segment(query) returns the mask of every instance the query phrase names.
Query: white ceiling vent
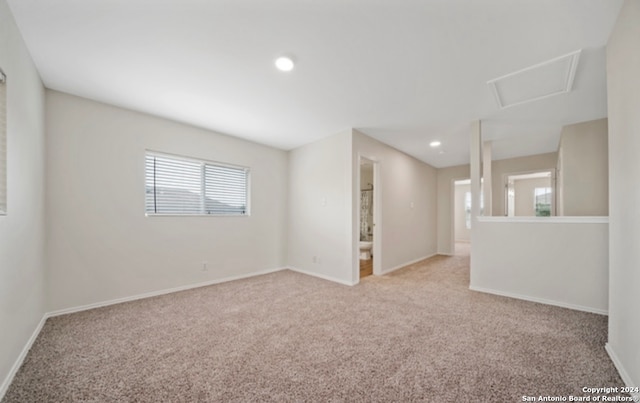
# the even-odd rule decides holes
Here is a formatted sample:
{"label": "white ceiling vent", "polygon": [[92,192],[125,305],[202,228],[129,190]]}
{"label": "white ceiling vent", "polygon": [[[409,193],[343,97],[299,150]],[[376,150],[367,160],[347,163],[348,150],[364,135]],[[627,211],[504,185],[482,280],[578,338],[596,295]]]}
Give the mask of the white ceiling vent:
{"label": "white ceiling vent", "polygon": [[500,108],[506,108],[564,93],[571,91],[581,49],[573,52],[497,78],[487,82],[492,89]]}

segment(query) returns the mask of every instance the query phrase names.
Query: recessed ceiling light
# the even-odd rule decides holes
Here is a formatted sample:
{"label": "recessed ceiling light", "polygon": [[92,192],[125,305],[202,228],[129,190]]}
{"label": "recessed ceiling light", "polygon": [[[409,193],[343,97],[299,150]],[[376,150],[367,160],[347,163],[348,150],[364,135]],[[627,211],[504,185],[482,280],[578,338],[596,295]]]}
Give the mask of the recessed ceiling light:
{"label": "recessed ceiling light", "polygon": [[293,61],[290,57],[283,56],[278,58],[275,61],[275,65],[279,70],[287,72],[293,70],[294,66],[294,62]]}
{"label": "recessed ceiling light", "polygon": [[429,145],[431,146],[429,147],[435,148],[440,146],[441,144],[441,142],[436,140],[437,141],[432,141]]}

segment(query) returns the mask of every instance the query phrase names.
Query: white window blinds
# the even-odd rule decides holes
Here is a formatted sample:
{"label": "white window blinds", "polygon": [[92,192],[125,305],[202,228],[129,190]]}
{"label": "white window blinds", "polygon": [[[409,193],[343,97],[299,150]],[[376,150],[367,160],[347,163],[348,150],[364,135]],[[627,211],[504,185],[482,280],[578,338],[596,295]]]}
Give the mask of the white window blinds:
{"label": "white window blinds", "polygon": [[223,165],[205,161],[161,154],[147,151],[145,164],[146,180],[145,208],[148,215],[158,214],[179,215],[248,215],[248,194],[249,172],[248,168]]}
{"label": "white window blinds", "polygon": [[6,97],[6,77],[0,68],[0,215],[5,215],[7,212],[7,146],[6,148],[7,140],[6,109],[7,104]]}

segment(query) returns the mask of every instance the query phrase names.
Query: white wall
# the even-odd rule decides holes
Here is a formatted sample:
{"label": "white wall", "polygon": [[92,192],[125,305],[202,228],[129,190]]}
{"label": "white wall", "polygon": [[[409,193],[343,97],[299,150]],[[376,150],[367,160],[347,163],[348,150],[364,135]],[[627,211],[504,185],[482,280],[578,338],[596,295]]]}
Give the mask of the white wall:
{"label": "white wall", "polygon": [[454,212],[452,208],[454,197],[454,180],[470,179],[470,167],[467,163],[466,165],[457,166],[437,169],[437,250],[439,254],[450,255],[454,255]]}
{"label": "white wall", "polygon": [[0,0],[0,65],[7,76],[7,156],[8,214],[0,217],[0,329],[0,399],[4,393],[14,370],[13,366],[20,357],[21,352],[38,326],[45,310],[44,211],[44,89],[5,0]]}
{"label": "white wall", "polygon": [[563,222],[561,217],[533,217],[524,222],[512,217],[488,217],[472,224],[473,234],[470,289],[589,311],[606,314],[608,307],[608,225],[605,217],[598,222]]}
{"label": "white wall", "polygon": [[558,172],[558,185],[560,196],[558,200],[562,205],[559,210],[565,216],[608,216],[608,139],[607,118],[565,126],[562,131],[558,154],[560,168]]}
{"label": "white wall", "polygon": [[[606,217],[480,217],[478,209],[472,208],[470,289],[592,312],[606,314],[608,309],[608,221]],[[470,153],[471,157],[471,190],[473,200],[479,199],[481,136],[479,128],[476,124],[471,131]],[[508,168],[501,171],[506,173],[512,171]],[[556,160],[551,160],[553,168]]]}
{"label": "white wall", "polygon": [[355,130],[348,129],[335,135],[290,151],[289,200],[288,264],[292,269],[346,284],[356,284],[359,278],[358,262],[359,218],[357,181],[359,155],[377,162],[380,176],[377,191],[380,196],[381,221],[375,223],[381,237],[380,266],[383,273],[436,253],[436,169]]}
{"label": "white wall", "polygon": [[640,54],[640,0],[626,0],[607,47],[607,61],[609,132],[610,246],[610,296],[608,349],[627,385],[640,386],[640,304],[638,298],[640,283],[640,213],[637,208],[640,204],[640,159],[638,154],[640,144]]}
{"label": "white wall", "polygon": [[[57,310],[80,306],[162,290],[279,268],[285,265],[287,205],[287,153],[239,139],[52,91],[47,91],[46,102],[47,132],[47,255],[49,266],[50,310]],[[251,168],[251,217],[146,217],[144,211],[144,161],[145,149],[246,166]],[[208,271],[202,271],[202,261],[208,262]]]}
{"label": "white wall", "polygon": [[461,185],[455,184],[454,219],[455,227],[454,238],[456,242],[470,242],[470,229],[466,225],[466,211],[465,209],[466,195],[470,190],[470,185]]}
{"label": "white wall", "polygon": [[347,284],[353,284],[352,271],[352,195],[351,156],[351,128],[332,136],[290,151],[289,156],[289,187],[288,256],[287,263],[290,268],[313,275]]}
{"label": "white wall", "polygon": [[[353,140],[352,174],[355,181],[359,155],[378,162],[380,177],[378,186],[380,198],[381,222],[375,224],[381,236],[381,272],[385,273],[437,253],[437,170],[431,166],[361,133],[354,129]],[[354,220],[353,240],[355,244],[352,263],[354,282],[358,277],[357,247],[358,231],[358,222]],[[352,210],[357,214],[357,203],[353,202]]]}

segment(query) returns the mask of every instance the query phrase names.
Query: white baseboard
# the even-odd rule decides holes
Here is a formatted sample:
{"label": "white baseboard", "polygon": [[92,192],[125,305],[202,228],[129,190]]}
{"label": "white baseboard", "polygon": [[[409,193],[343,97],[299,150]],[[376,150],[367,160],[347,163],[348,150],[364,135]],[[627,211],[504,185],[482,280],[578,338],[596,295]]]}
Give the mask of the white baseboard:
{"label": "white baseboard", "polygon": [[127,302],[178,292],[202,287],[221,283],[243,279],[267,274],[280,271],[287,268],[280,268],[268,269],[256,272],[234,276],[226,277],[198,283],[150,292],[131,296],[74,307],[54,311],[47,313],[48,317],[53,317],[61,315],[83,311],[106,306]]}
{"label": "white baseboard", "polygon": [[227,277],[199,283],[177,287],[135,295],[81,306],[63,309],[45,313],[13,365],[10,371],[0,386],[0,401],[3,398],[17,372],[23,363],[26,356],[42,329],[45,323],[48,318],[92,309],[151,297],[192,289],[236,280],[258,276],[280,271],[287,268],[279,268],[269,269],[236,276]]}
{"label": "white baseboard", "polygon": [[474,286],[470,286],[469,289],[473,291],[481,292],[491,294],[539,303],[586,312],[604,315],[608,315],[608,311],[602,309],[573,304],[557,301],[534,297],[518,294],[506,292]]}
{"label": "white baseboard", "polygon": [[45,313],[36,327],[16,360],[5,378],[0,386],[0,401],[2,400],[15,376],[22,364],[33,344],[37,338],[41,331],[48,317],[46,313]]}
{"label": "white baseboard", "polygon": [[435,256],[439,254],[437,253],[432,253],[432,254],[424,256],[414,260],[407,262],[401,264],[386,270],[382,270],[381,275],[385,275],[390,273],[421,261]]}
{"label": "white baseboard", "polygon": [[[638,385],[634,385],[632,380],[619,359],[617,355],[609,343],[605,343],[605,349],[626,386],[632,388],[640,386]],[[640,401],[640,393],[631,393],[631,396],[636,398],[636,401]]]}
{"label": "white baseboard", "polygon": [[199,283],[150,292],[91,304],[63,309],[45,313],[13,365],[10,371],[0,386],[0,401],[3,398],[17,372],[23,363],[26,356],[42,329],[45,323],[48,318],[92,309],[136,300],[177,292],[231,281],[258,276],[287,269],[283,267],[279,268],[269,269],[236,276],[227,277]]}
{"label": "white baseboard", "polygon": [[288,266],[288,269],[292,271],[311,276],[323,279],[329,281],[349,286],[353,286],[357,283],[354,283],[347,281],[334,277],[297,268],[292,266]]}

